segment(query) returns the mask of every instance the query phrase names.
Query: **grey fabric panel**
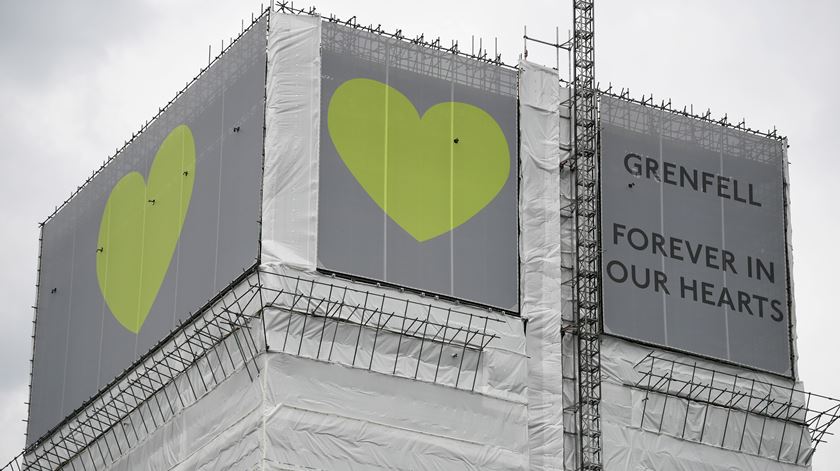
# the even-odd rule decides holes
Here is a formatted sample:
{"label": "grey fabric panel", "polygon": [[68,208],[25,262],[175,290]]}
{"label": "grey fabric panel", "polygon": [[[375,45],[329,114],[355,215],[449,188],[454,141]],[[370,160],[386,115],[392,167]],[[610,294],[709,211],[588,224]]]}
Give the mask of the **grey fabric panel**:
{"label": "grey fabric panel", "polygon": [[[604,255],[604,328],[607,333],[717,358],[784,375],[792,375],[789,332],[788,285],[786,268],[782,142],[605,96],[601,100],[602,231]],[[761,260],[774,276],[758,277],[757,260]],[[665,289],[655,289],[655,271],[665,274]],[[700,180],[694,188],[691,183],[695,170],[699,180],[707,173],[711,182],[705,188]],[[708,252],[702,247],[698,261],[692,263],[689,253],[702,245],[713,248]],[[664,250],[656,250],[653,239],[662,236]],[[628,280],[621,282],[623,271],[616,261],[628,270]],[[642,176],[634,175],[637,163],[642,165]],[[616,238],[616,223],[626,226]],[[678,249],[675,256],[670,249],[673,238]],[[731,263],[722,262],[728,251]],[[632,281],[634,266],[638,284]]]}
{"label": "grey fabric panel", "polygon": [[[330,23],[323,23],[319,215],[318,238],[318,267],[328,270],[386,282],[427,292],[440,294],[518,312],[517,193],[518,178],[516,72],[493,65],[458,57],[451,54]],[[332,95],[341,84],[354,78],[368,78],[387,84],[407,96],[421,116],[437,103],[452,101],[468,103],[481,108],[493,117],[502,129],[509,147],[510,174],[503,187],[491,202],[465,223],[444,234],[420,243],[384,213],[355,179],[338,154],[329,134],[327,111]]]}
{"label": "grey fabric panel", "polygon": [[[264,18],[241,38],[228,51],[44,226],[37,330],[27,442],[31,444],[106,385],[245,270],[255,264],[258,254],[266,50],[266,24]],[[158,148],[172,129],[181,124],[189,125],[194,137],[196,149],[195,181],[192,196],[176,250],[151,310],[138,335],[126,330],[111,314],[100,292],[96,271],[97,240],[102,213],[112,188],[125,174],[136,170],[146,178]]]}

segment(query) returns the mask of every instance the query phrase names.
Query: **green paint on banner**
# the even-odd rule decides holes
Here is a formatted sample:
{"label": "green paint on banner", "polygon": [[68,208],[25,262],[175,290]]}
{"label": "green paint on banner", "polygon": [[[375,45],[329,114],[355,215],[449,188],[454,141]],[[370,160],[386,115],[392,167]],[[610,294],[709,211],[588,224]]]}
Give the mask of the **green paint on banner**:
{"label": "green paint on banner", "polygon": [[158,149],[146,183],[139,172],[128,173],[119,180],[109,195],[102,217],[99,231],[96,270],[100,289],[111,312],[124,328],[138,334],[149,313],[164,279],[179,239],[190,202],[195,178],[195,144],[191,130],[185,125],[180,125],[171,131]]}
{"label": "green paint on banner", "polygon": [[328,107],[328,130],[338,153],[357,181],[378,206],[402,228],[420,242],[432,239],[448,232],[469,220],[490,203],[503,187],[510,173],[510,157],[508,144],[498,123],[481,108],[461,102],[442,102],[433,106],[421,117],[409,99],[397,90],[383,83],[368,79],[352,79],[342,84],[333,94]]}

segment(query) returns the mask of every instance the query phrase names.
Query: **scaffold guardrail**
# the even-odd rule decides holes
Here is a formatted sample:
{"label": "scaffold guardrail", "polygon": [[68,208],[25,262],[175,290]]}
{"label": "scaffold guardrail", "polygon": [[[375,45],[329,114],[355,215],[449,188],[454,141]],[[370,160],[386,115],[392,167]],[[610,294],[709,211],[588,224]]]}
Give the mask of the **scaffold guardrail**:
{"label": "scaffold guardrail", "polygon": [[[818,445],[825,442],[829,427],[840,417],[840,400],[798,389],[793,381],[783,384],[756,379],[754,373],[744,372],[739,374],[657,355],[651,352],[634,366],[639,376],[635,383],[628,385],[645,392],[639,427],[662,433],[665,422],[676,423],[676,437],[798,465],[808,465]],[[669,399],[685,406],[681,420],[667,409]],[[770,433],[768,423],[781,425],[781,433]],[[710,429],[723,429],[719,437],[711,437]],[[655,396],[659,396],[662,404],[655,407],[650,405]],[[750,441],[758,444],[756,449],[749,449],[744,445]],[[754,440],[744,440],[749,432],[757,432]],[[690,413],[700,421],[690,427]],[[709,411],[718,411],[714,419]],[[750,420],[756,425],[747,428]]]}
{"label": "scaffold guardrail", "polygon": [[[255,266],[243,274],[84,405],[0,469],[5,471],[73,469],[90,470],[90,463],[113,463],[184,408],[195,402],[237,371],[244,369],[253,382],[261,372],[255,358],[268,350],[264,322],[265,313],[274,310],[301,317],[307,322],[317,322],[321,328],[317,351],[333,339],[326,338],[328,322],[372,330],[375,338],[384,334],[397,335],[400,343],[419,340],[422,346],[415,371],[419,370],[420,356],[428,360],[423,348],[437,356],[433,383],[468,390],[475,390],[475,373],[470,382],[461,382],[461,369],[477,369],[482,353],[497,336],[487,328],[502,321],[498,318],[439,306],[365,289],[364,285],[348,286],[347,282],[309,275],[293,275]],[[450,384],[437,380],[445,347],[458,350],[460,355],[456,382]],[[289,321],[283,345],[276,350],[301,357],[302,342],[295,345],[287,341],[293,324]],[[355,353],[361,348],[356,341],[352,367],[371,369],[372,361],[366,364],[357,363]],[[395,363],[409,354],[397,348],[392,374],[399,376]],[[464,365],[468,352],[476,359],[473,365]],[[401,310],[381,308],[387,304],[403,306]],[[365,301],[353,303],[347,300],[354,296]],[[372,358],[376,342],[368,353]]]}

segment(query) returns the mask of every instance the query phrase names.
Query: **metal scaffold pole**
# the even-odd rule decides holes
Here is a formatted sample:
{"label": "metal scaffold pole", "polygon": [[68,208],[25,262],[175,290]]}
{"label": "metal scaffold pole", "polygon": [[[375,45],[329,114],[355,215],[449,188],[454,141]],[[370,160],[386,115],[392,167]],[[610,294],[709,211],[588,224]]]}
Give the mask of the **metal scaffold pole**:
{"label": "metal scaffold pole", "polygon": [[594,0],[573,0],[574,25],[573,44],[574,141],[576,253],[575,294],[574,313],[577,335],[577,368],[578,403],[576,408],[578,423],[577,433],[580,471],[602,470],[601,424],[600,419],[601,384],[600,345],[600,271],[599,204],[598,198],[599,182],[597,155],[597,97],[594,73]]}

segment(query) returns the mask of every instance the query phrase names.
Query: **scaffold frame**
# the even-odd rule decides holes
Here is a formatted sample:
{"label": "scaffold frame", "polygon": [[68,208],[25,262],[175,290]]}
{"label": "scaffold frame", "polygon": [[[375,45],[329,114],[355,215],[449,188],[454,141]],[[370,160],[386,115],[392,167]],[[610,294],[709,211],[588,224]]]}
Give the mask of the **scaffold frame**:
{"label": "scaffold frame", "polygon": [[[306,322],[316,323],[318,360],[330,361],[335,340],[328,337],[329,327],[339,324],[374,331],[374,339],[384,334],[397,335],[400,342],[421,341],[412,379],[468,391],[475,391],[477,374],[482,354],[492,341],[500,337],[488,328],[503,321],[497,317],[443,307],[432,302],[424,304],[394,295],[352,287],[329,278],[287,274],[254,265],[108,385],[49,432],[0,469],[4,471],[72,469],[89,469],[77,457],[88,453],[90,463],[113,463],[183,409],[196,401],[242,368],[253,382],[261,373],[256,358],[269,351],[309,358],[302,350],[304,337],[296,344],[289,342],[293,316],[302,319],[300,334],[306,333]],[[283,345],[268,346],[264,316],[270,311],[287,313],[290,319],[278,331],[285,336]],[[458,359],[456,379],[451,385],[440,376],[442,358],[453,351]],[[430,356],[434,359],[434,375],[431,381],[418,377],[421,359]],[[372,370],[376,341],[367,353],[372,359],[366,363],[355,361],[361,346],[356,341],[351,367]],[[415,360],[398,348],[393,361],[393,370],[376,372],[406,377],[397,370],[399,360]],[[403,310],[382,309],[386,303],[403,306]],[[364,299],[362,303],[349,301],[354,298]]]}
{"label": "scaffold frame", "polygon": [[573,0],[573,124],[573,164],[575,219],[575,266],[573,294],[574,329],[577,339],[576,350],[577,366],[576,376],[578,393],[575,411],[577,418],[577,433],[578,469],[585,471],[599,471],[603,468],[600,408],[601,396],[601,369],[600,354],[601,332],[600,212],[599,203],[600,180],[598,165],[598,92],[595,80],[594,31],[594,0]]}
{"label": "scaffold frame", "polygon": [[[766,457],[782,462],[804,466],[808,465],[818,445],[825,442],[829,427],[840,418],[840,400],[798,389],[794,383],[782,384],[759,380],[748,373],[738,374],[692,362],[675,360],[651,352],[633,366],[639,379],[628,386],[645,392],[639,428],[653,428],[660,434],[665,421],[668,398],[686,404],[679,438],[735,451]],[[708,435],[712,421],[709,410],[725,411],[722,437],[711,444]],[[758,449],[753,452],[744,448],[748,419],[761,422],[757,439]],[[767,442],[772,442],[776,438],[765,433],[768,421],[781,422],[783,428],[776,445],[762,453],[762,446]],[[696,406],[694,412],[703,416],[699,435],[687,433],[690,406]],[[662,409],[647,406],[654,395],[662,396]],[[785,443],[797,451],[793,457],[783,453]],[[742,419],[742,426],[734,425],[736,414]],[[734,427],[734,437],[728,432]]]}

